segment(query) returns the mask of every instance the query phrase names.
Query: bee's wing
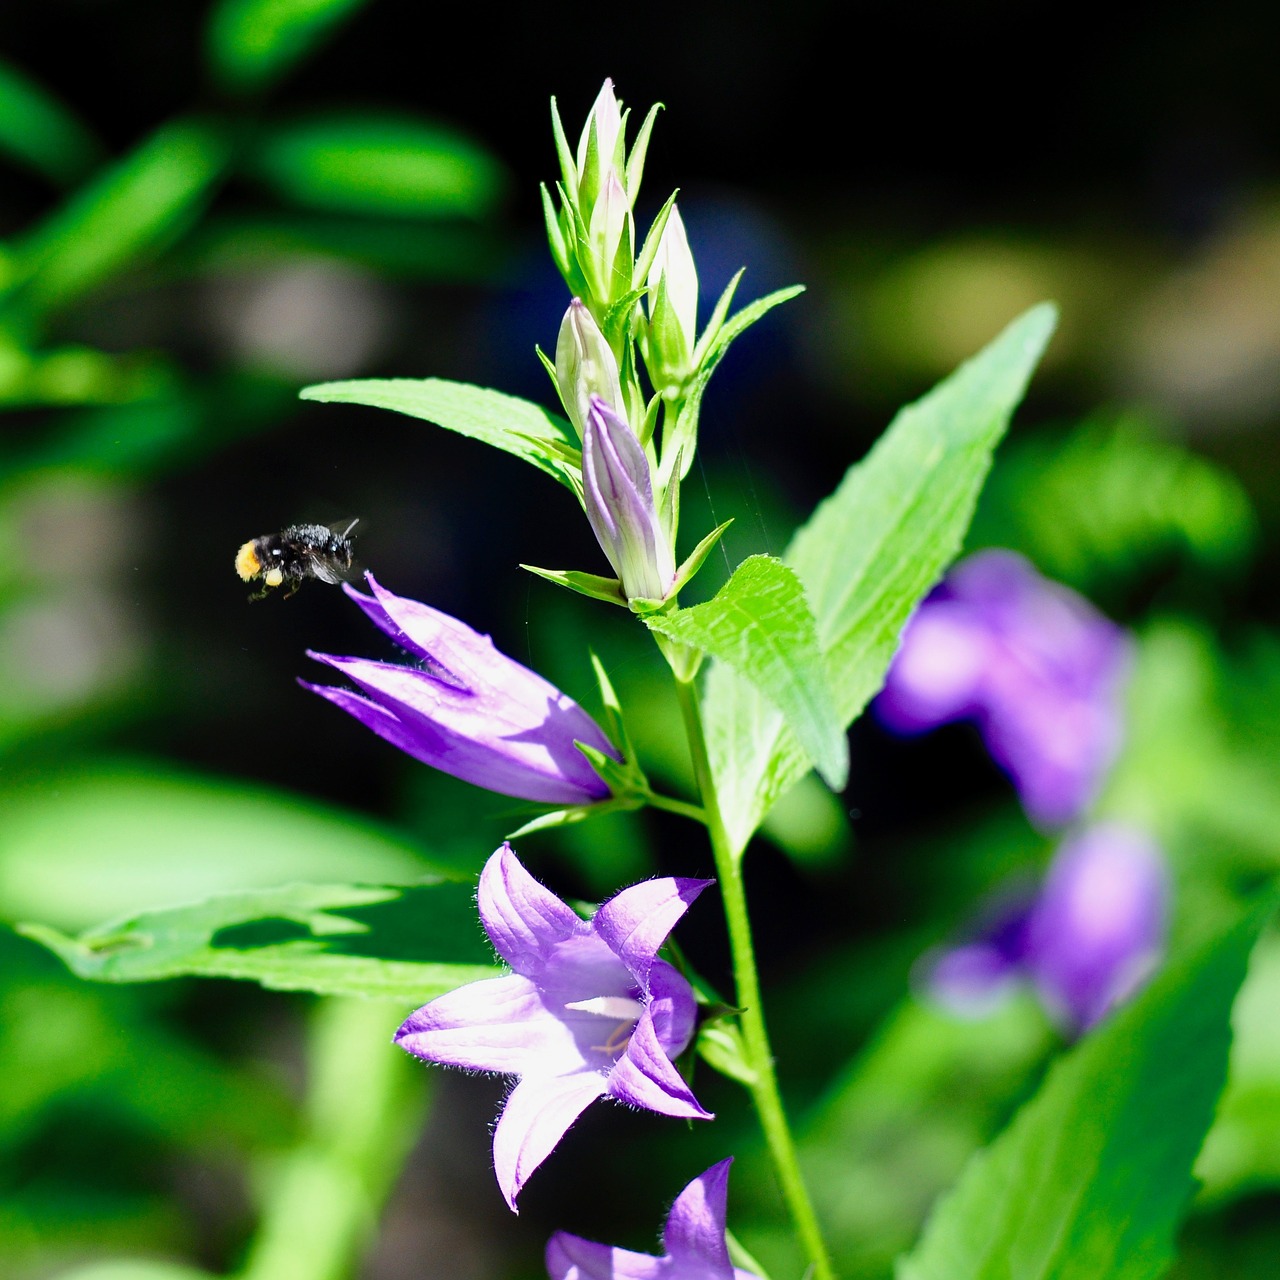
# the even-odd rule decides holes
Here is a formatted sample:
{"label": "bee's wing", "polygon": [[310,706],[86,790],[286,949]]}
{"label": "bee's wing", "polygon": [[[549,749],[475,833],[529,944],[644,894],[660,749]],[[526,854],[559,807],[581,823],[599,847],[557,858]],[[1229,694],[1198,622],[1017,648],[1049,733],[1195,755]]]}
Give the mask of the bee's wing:
{"label": "bee's wing", "polygon": [[321,581],[332,584],[339,584],[345,580],[345,574],[330,560],[320,556],[310,556],[308,560],[308,567],[312,576]]}

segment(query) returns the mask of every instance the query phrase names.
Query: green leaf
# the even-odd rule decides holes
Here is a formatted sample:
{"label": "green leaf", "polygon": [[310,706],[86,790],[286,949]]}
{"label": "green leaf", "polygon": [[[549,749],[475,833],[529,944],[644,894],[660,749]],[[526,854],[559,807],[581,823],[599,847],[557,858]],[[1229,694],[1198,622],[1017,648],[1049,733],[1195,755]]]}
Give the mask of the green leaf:
{"label": "green leaf", "polygon": [[207,56],[215,76],[224,87],[234,91],[255,91],[276,80],[326,36],[338,23],[359,8],[365,0],[221,0],[212,12],[206,38]]}
{"label": "green leaf", "polygon": [[469,982],[498,974],[477,934],[473,886],[430,876],[418,885],[403,887],[303,884],[217,896],[198,903],[143,913],[71,937],[43,924],[20,925],[17,931],[50,948],[81,978],[103,982],[145,982],[188,976],[246,979],[272,989],[389,999],[417,1005]]}
{"label": "green leaf", "polygon": [[566,420],[530,402],[489,389],[440,379],[370,379],[313,385],[302,390],[300,398],[322,402],[353,403],[394,410],[487,443],[535,465],[574,491],[576,486],[566,473],[566,453],[571,450],[572,429]]}
{"label": "green leaf", "polygon": [[[958,552],[995,446],[1001,438],[1056,321],[1056,309],[1044,303],[1021,316],[980,353],[917,402],[903,409],[867,457],[849,470],[841,484],[796,534],[783,558],[799,576],[816,621],[833,693],[833,713],[843,727],[852,722],[879,688],[908,616]],[[808,770],[808,758],[781,715],[760,691],[725,664],[715,663],[707,680],[705,709],[708,744],[730,838],[739,853],[772,805]]]}
{"label": "green leaf", "polygon": [[166,124],[125,159],[107,169],[16,247],[18,272],[25,280],[23,300],[38,312],[66,306],[146,254],[152,253],[179,234],[194,220],[224,169],[230,153],[226,139],[212,127],[191,120]]}
{"label": "green leaf", "polygon": [[651,630],[712,655],[754,686],[776,708],[814,766],[833,790],[842,790],[848,779],[848,748],[843,727],[834,708],[815,623],[798,576],[780,561],[766,556],[753,556],[744,561],[711,601],[669,614],[644,618]]}
{"label": "green leaf", "polygon": [[280,195],[304,205],[346,212],[421,218],[480,217],[491,211],[506,186],[502,168],[488,152],[453,129],[412,116],[362,114],[325,116],[277,128],[265,137],[250,160],[250,168]]}
{"label": "green leaf", "polygon": [[419,850],[394,832],[360,816],[280,791],[165,769],[148,760],[99,762],[38,774],[0,790],[0,917],[37,919],[73,930],[115,915],[227,891],[266,887],[294,880],[405,882],[434,869]]}
{"label": "green leaf", "polygon": [[0,150],[60,184],[68,184],[80,178],[101,155],[101,146],[85,126],[62,104],[17,68],[0,60]]}
{"label": "green leaf", "polygon": [[153,1259],[120,1259],[103,1262],[96,1262],[59,1274],[55,1280],[216,1280],[211,1273],[180,1264]]}
{"label": "green leaf", "polygon": [[1170,966],[1135,1002],[1112,1017],[1052,1067],[1041,1089],[993,1144],[972,1159],[956,1188],[939,1203],[917,1248],[898,1265],[898,1280],[1098,1280],[1156,1280],[1172,1261],[1175,1230],[1194,1188],[1191,1167],[1211,1121],[1226,1072],[1232,1005],[1258,934],[1274,907],[1272,902]]}

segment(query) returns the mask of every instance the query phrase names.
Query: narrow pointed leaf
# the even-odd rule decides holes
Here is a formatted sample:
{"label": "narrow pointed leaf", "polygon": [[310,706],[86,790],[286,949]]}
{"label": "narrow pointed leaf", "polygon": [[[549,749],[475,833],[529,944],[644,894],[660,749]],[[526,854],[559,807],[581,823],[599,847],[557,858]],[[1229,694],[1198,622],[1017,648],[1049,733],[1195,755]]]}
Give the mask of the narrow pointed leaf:
{"label": "narrow pointed leaf", "polygon": [[101,146],[86,127],[60,102],[39,85],[10,64],[0,61],[0,150],[58,183],[70,183],[80,178],[101,155]]}
{"label": "narrow pointed leaf", "polygon": [[[959,550],[991,458],[1055,325],[1056,309],[1043,303],[1013,322],[992,343],[919,401],[903,409],[868,456],[849,470],[841,484],[796,534],[783,559],[798,573],[814,615],[831,682],[834,715],[848,726],[879,688],[908,617]],[[779,712],[756,687],[724,663],[716,663],[707,681],[705,714],[709,748],[731,840],[739,853],[770,808],[808,770],[808,758]]]}
{"label": "narrow pointed leaf", "polygon": [[388,409],[431,422],[524,459],[573,489],[562,464],[563,449],[574,439],[569,422],[530,402],[481,387],[439,379],[368,379],[312,385],[299,393],[303,399],[329,403],[353,403]]}
{"label": "narrow pointed leaf", "polygon": [[550,582],[589,597],[625,607],[628,603],[619,580],[579,571],[549,570],[526,564],[520,564],[522,568]]}
{"label": "narrow pointed leaf", "polygon": [[100,982],[129,983],[193,976],[251,980],[272,989],[392,999],[412,1006],[469,982],[497,973],[475,931],[473,886],[429,876],[414,886],[296,885],[215,896],[202,902],[142,913],[72,936],[42,924],[19,925],[19,931],[55,952],[79,977]]}
{"label": "narrow pointed leaf", "polygon": [[718,543],[723,534],[733,522],[732,517],[718,526],[702,539],[694,550],[678,568],[672,589],[672,595],[677,594],[696,574],[710,553]]}
{"label": "narrow pointed leaf", "polygon": [[645,617],[646,625],[660,634],[708,653],[749,683],[775,706],[809,759],[833,790],[841,790],[847,782],[848,750],[843,726],[835,713],[815,621],[807,603],[801,582],[794,572],[778,560],[765,556],[753,556],[744,561],[712,600],[672,614]]}
{"label": "narrow pointed leaf", "polygon": [[898,1265],[897,1280],[1008,1280],[1157,1280],[1172,1260],[1175,1231],[1195,1187],[1191,1167],[1211,1120],[1226,1074],[1232,1004],[1245,975],[1248,956],[1274,902],[1170,967],[1134,1003],[1109,1020],[1054,1065],[1038,1093],[991,1146],[972,1159],[956,1188],[938,1205],[918,1247]]}

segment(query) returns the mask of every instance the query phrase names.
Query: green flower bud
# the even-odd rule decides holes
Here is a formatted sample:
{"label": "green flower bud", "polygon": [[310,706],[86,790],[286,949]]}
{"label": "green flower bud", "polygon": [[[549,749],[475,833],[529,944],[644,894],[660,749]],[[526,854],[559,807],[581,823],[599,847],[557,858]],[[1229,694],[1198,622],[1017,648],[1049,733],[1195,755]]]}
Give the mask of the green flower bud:
{"label": "green flower bud", "polygon": [[592,397],[599,397],[621,415],[626,415],[617,361],[609,345],[589,311],[580,299],[574,298],[564,316],[557,340],[555,365],[557,382],[563,405],[580,439],[583,435]]}
{"label": "green flower bud", "polygon": [[677,208],[673,205],[647,279],[649,321],[645,349],[646,366],[656,389],[663,390],[678,388],[693,371],[692,358],[697,338],[698,278],[683,222]]}

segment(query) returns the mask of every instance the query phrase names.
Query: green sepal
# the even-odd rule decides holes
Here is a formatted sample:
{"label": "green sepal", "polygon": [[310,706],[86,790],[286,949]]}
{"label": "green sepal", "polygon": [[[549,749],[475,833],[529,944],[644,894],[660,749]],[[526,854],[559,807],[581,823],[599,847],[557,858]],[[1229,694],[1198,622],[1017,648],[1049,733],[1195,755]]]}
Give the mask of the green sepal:
{"label": "green sepal", "polygon": [[541,198],[548,244],[560,274],[567,280],[572,272],[567,244],[559,212],[555,206],[548,187],[544,183],[540,185]]}
{"label": "green sepal", "polygon": [[668,198],[655,218],[645,239],[640,253],[635,262],[634,270],[631,275],[632,287],[638,289],[645,286],[664,231],[678,194],[678,188]]}
{"label": "green sepal", "polygon": [[600,692],[603,706],[608,723],[608,736],[626,760],[636,760],[636,755],[633,743],[625,725],[620,701],[603,665],[593,650],[589,656]]}
{"label": "green sepal", "polygon": [[558,110],[556,99],[553,95],[550,101],[554,142],[562,175],[561,194],[566,206],[576,206],[578,199],[576,157],[568,142]]}
{"label": "green sepal", "polygon": [[702,539],[693,551],[679,567],[671,589],[666,598],[670,599],[679,593],[698,571],[723,534],[733,522],[731,518],[721,524]]}
{"label": "green sepal", "polygon": [[625,608],[628,604],[620,579],[610,578],[579,571],[550,570],[522,563],[520,567],[550,582],[580,594]]}
{"label": "green sepal", "polygon": [[734,295],[746,269],[742,268],[737,271],[721,294],[705,327],[697,342],[693,354],[693,362],[695,367],[699,366],[704,358],[707,350],[716,338],[724,324]]}
{"label": "green sepal", "polygon": [[[629,343],[631,318],[636,304],[644,295],[646,290],[642,288],[631,290],[609,303],[599,322],[603,334],[616,353]],[[619,359],[621,374],[623,361]]]}
{"label": "green sepal", "polygon": [[757,1082],[757,1073],[749,1064],[747,1051],[734,1011],[727,1011],[714,1016],[702,1023],[697,1034],[696,1051],[717,1072],[751,1089]]}
{"label": "green sepal", "polygon": [[640,802],[629,799],[611,799],[590,804],[559,808],[540,813],[504,836],[507,841],[514,841],[528,834],[574,824],[601,813],[630,811],[640,807]]}
{"label": "green sepal", "polygon": [[641,183],[650,138],[658,112],[665,107],[660,103],[655,103],[649,110],[632,147],[630,157],[626,160],[625,175],[626,190],[633,206]]}
{"label": "green sepal", "polygon": [[745,306],[726,323],[718,328],[713,339],[708,342],[695,372],[689,381],[685,400],[676,419],[672,439],[684,453],[678,478],[683,479],[691,466],[695,452],[701,399],[709,379],[733,340],[775,307],[803,292],[805,287],[797,285],[778,290]]}

